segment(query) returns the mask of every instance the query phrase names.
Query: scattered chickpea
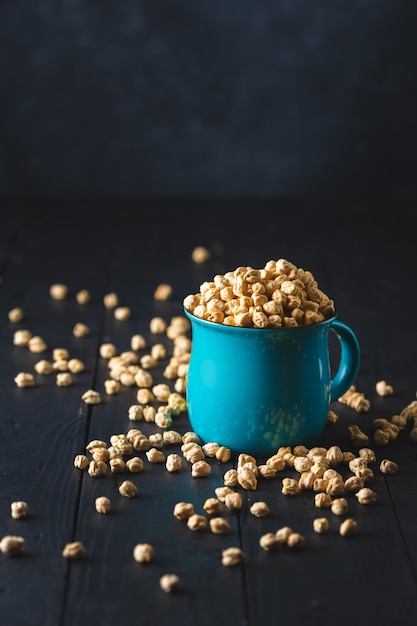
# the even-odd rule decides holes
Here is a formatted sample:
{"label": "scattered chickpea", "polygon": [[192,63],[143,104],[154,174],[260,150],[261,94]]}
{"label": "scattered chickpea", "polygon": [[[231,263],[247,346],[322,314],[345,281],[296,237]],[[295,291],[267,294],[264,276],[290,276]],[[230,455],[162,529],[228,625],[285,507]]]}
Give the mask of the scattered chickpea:
{"label": "scattered chickpea", "polygon": [[110,508],[111,504],[110,499],[105,496],[100,496],[95,499],[95,507],[97,512],[101,514],[107,514],[110,510]]}
{"label": "scattered chickpea", "polygon": [[144,467],[144,464],[143,459],[137,456],[134,456],[127,460],[125,464],[127,470],[132,473],[139,473],[143,471]]}
{"label": "scattered chickpea", "polygon": [[85,369],[85,365],[81,359],[75,358],[73,358],[68,360],[68,368],[71,373],[77,374],[83,372]]}
{"label": "scattered chickpea", "polygon": [[357,533],[358,525],[356,521],[352,518],[347,518],[340,524],[339,531],[340,535],[345,536],[350,536]]}
{"label": "scattered chickpea", "polygon": [[99,393],[100,392],[94,391],[96,390],[88,389],[82,396],[82,400],[87,404],[100,404],[101,402],[101,397]]}
{"label": "scattered chickpea", "polygon": [[381,380],[377,382],[375,387],[376,391],[376,392],[379,396],[383,396],[392,395],[394,390],[392,386],[388,384],[385,380]]}
{"label": "scattered chickpea", "polygon": [[332,500],[331,496],[327,493],[321,492],[315,494],[314,501],[316,507],[319,508],[330,508]]}
{"label": "scattered chickpea", "polygon": [[182,466],[182,459],[179,454],[174,453],[170,453],[172,454],[168,454],[166,460],[165,464],[167,471],[171,472],[172,473],[181,470]]}
{"label": "scattered chickpea", "polygon": [[335,411],[331,409],[328,411],[327,418],[327,423],[330,424],[334,424],[338,421],[339,417]]}
{"label": "scattered chickpea", "polygon": [[147,344],[146,340],[144,336],[140,334],[136,334],[131,337],[130,343],[132,350],[138,351],[146,348]]}
{"label": "scattered chickpea", "polygon": [[145,452],[152,448],[152,443],[149,438],[142,434],[140,434],[134,438],[133,443],[132,445],[135,450]]}
{"label": "scattered chickpea", "polygon": [[160,579],[160,586],[162,590],[166,593],[170,593],[176,590],[179,585],[180,580],[177,574],[164,574]]}
{"label": "scattered chickpea", "polygon": [[176,518],[180,520],[186,520],[195,513],[194,504],[187,502],[177,502],[174,507],[173,513]]}
{"label": "scattered chickpea", "polygon": [[[150,404],[150,403],[154,402],[155,399],[151,391],[147,388],[141,388],[137,390],[136,398],[138,403],[144,405]],[[146,420],[145,410],[144,408],[144,416]]]}
{"label": "scattered chickpea", "polygon": [[105,343],[100,346],[99,353],[100,351],[100,356],[105,359],[110,359],[113,357],[117,354],[117,350],[116,346],[112,343]]}
{"label": "scattered chickpea", "polygon": [[156,288],[153,295],[154,299],[158,301],[166,301],[170,299],[172,295],[173,291],[173,289],[171,285],[166,283],[160,283]]}
{"label": "scattered chickpea", "polygon": [[277,473],[285,468],[285,459],[281,456],[277,454],[274,455],[266,459],[266,465],[272,467]]}
{"label": "scattered chickpea", "polygon": [[22,388],[33,387],[35,384],[35,380],[33,374],[28,372],[19,372],[14,379],[15,383],[16,383],[17,387]]}
{"label": "scattered chickpea", "polygon": [[217,514],[221,513],[223,509],[222,503],[219,499],[212,497],[206,499],[203,505],[203,509],[210,515]]}
{"label": "scattered chickpea", "polygon": [[143,418],[143,406],[137,404],[135,405],[131,405],[128,410],[128,416],[129,420],[134,421],[141,421]]}
{"label": "scattered chickpea", "polygon": [[126,463],[124,459],[120,457],[114,457],[109,460],[110,471],[113,473],[122,473],[125,471],[126,467]]}
{"label": "scattered chickpea", "polygon": [[63,372],[68,371],[68,360],[66,359],[61,359],[57,360],[54,360],[54,361],[52,365],[54,371],[56,371]]}
{"label": "scattered chickpea", "polygon": [[155,424],[163,429],[167,429],[171,427],[173,419],[171,409],[167,406],[160,406],[157,411],[155,415]]}
{"label": "scattered chickpea", "polygon": [[170,407],[172,411],[175,415],[186,412],[187,410],[187,402],[185,398],[181,394],[181,393],[176,391],[171,393],[168,399],[168,407]]}
{"label": "scattered chickpea", "polygon": [[62,387],[64,387],[69,386],[73,384],[73,380],[70,372],[61,372],[57,374],[56,379],[56,385]]}
{"label": "scattered chickpea", "polygon": [[235,566],[241,563],[245,558],[245,553],[241,548],[237,547],[228,547],[222,551],[222,565],[227,567],[231,566]]}
{"label": "scattered chickpea", "polygon": [[130,307],[126,306],[116,306],[114,310],[114,318],[119,321],[128,321],[131,317],[131,311]]}
{"label": "scattered chickpea", "polygon": [[288,536],[287,541],[287,545],[291,548],[299,548],[303,547],[305,543],[305,539],[303,535],[297,532],[293,532]]}
{"label": "scattered chickpea", "polygon": [[124,480],[119,487],[119,493],[123,496],[128,498],[132,498],[136,496],[138,492],[137,488],[135,484],[129,480]]}
{"label": "scattered chickpea", "polygon": [[376,492],[371,489],[367,487],[364,487],[358,491],[355,495],[359,503],[367,505],[368,504],[373,504],[377,501],[377,496]]}
{"label": "scattered chickpea", "polygon": [[391,460],[387,459],[383,459],[380,464],[380,469],[381,473],[386,474],[396,474],[398,471],[398,464]]}
{"label": "scattered chickpea", "polygon": [[260,547],[264,550],[270,552],[278,549],[281,544],[278,540],[275,533],[271,532],[267,532],[262,535],[259,540]]}
{"label": "scattered chickpea", "polygon": [[152,561],[154,556],[154,549],[152,545],[148,543],[139,543],[134,546],[133,553],[134,560],[141,563],[144,563]]}
{"label": "scattered chickpea", "polygon": [[313,529],[315,533],[322,534],[327,533],[330,527],[329,521],[328,519],[324,517],[319,517],[321,518],[315,518],[313,521]]}
{"label": "scattered chickpea", "polygon": [[206,262],[210,257],[211,255],[210,251],[205,247],[203,246],[197,246],[192,250],[191,257],[192,261],[197,264],[201,264]]}
{"label": "scattered chickpea", "polygon": [[291,527],[287,526],[283,526],[277,530],[275,534],[277,541],[281,544],[286,544],[288,540],[288,539],[293,533],[293,531]]}
{"label": "scattered chickpea", "polygon": [[359,478],[365,483],[372,479],[374,476],[373,470],[369,467],[366,467],[358,469],[357,473],[357,477]]}
{"label": "scattered chickpea", "polygon": [[338,497],[340,498],[335,498],[331,503],[330,507],[333,514],[340,516],[340,515],[344,515],[347,513],[348,509],[348,504],[347,499],[343,497]]}
{"label": "scattered chickpea", "polygon": [[115,395],[119,393],[121,388],[121,387],[120,383],[116,380],[110,379],[108,379],[104,381],[105,394],[110,395]]}
{"label": "scattered chickpea", "polygon": [[152,392],[157,400],[161,402],[167,402],[168,399],[171,392],[169,385],[165,383],[158,383],[152,387]]}
{"label": "scattered chickpea", "polygon": [[78,324],[77,322],[73,328],[73,336],[79,338],[84,337],[89,335],[91,331],[88,325],[84,323],[79,322]]}
{"label": "scattered chickpea", "polygon": [[95,461],[99,461],[108,462],[110,459],[110,453],[109,449],[101,447],[99,447],[92,450],[92,456]]}
{"label": "scattered chickpea", "polygon": [[261,477],[267,479],[275,478],[277,471],[270,465],[266,464],[262,464],[258,466],[258,472]]}
{"label": "scattered chickpea", "polygon": [[158,364],[157,360],[153,358],[154,357],[149,354],[144,354],[144,355],[140,357],[140,361],[141,367],[146,370],[151,369],[157,366]]}
{"label": "scattered chickpea", "polygon": [[60,347],[61,348],[54,348],[52,351],[52,358],[54,362],[63,360],[68,361],[70,354],[68,349]]}
{"label": "scattered chickpea", "polygon": [[355,457],[349,461],[348,465],[349,469],[353,474],[357,475],[358,470],[363,469],[367,467],[367,460],[364,458],[360,456],[356,457]]}
{"label": "scattered chickpea", "polygon": [[243,489],[250,490],[257,490],[257,478],[253,470],[248,467],[243,467],[242,470],[237,472],[237,479],[239,484]]}
{"label": "scattered chickpea", "polygon": [[30,330],[26,329],[20,329],[16,331],[15,331],[13,335],[13,344],[20,347],[27,347],[30,339],[32,338],[32,334]]}
{"label": "scattered chickpea", "polygon": [[286,477],[282,479],[282,485],[281,492],[285,495],[290,495],[290,496],[299,494],[300,492],[300,488],[297,480],[293,478],[289,477]]}
{"label": "scattered chickpea", "polygon": [[353,492],[355,493],[361,489],[364,485],[364,480],[359,476],[354,475],[347,478],[344,484],[344,488],[346,492]]}
{"label": "scattered chickpea", "polygon": [[313,485],[313,491],[317,493],[326,493],[326,491],[328,487],[328,483],[329,481],[321,477],[318,477],[314,480]]}
{"label": "scattered chickpea", "polygon": [[194,442],[188,442],[190,443],[185,443],[181,446],[181,450],[183,454],[185,459],[191,463],[194,463],[198,461],[204,460],[204,452],[202,448],[198,443]]}
{"label": "scattered chickpea", "polygon": [[97,439],[93,439],[95,440],[92,440],[87,444],[86,448],[89,452],[93,452],[96,448],[105,448],[107,447],[107,443],[103,440]]}
{"label": "scattered chickpea", "polygon": [[108,468],[107,464],[103,461],[97,461],[93,459],[89,463],[88,468],[88,472],[90,476],[95,477],[99,477],[103,476],[107,474]]}
{"label": "scattered chickpea", "polygon": [[269,515],[270,511],[269,507],[267,503],[262,501],[258,501],[253,503],[250,508],[250,513],[256,517],[265,517]]}
{"label": "scattered chickpea", "polygon": [[[135,381],[136,385],[140,388],[145,388],[149,389],[153,383],[153,379],[152,374],[148,371],[141,367],[135,372]],[[150,394],[149,398],[153,398],[153,394]]]}
{"label": "scattered chickpea", "polygon": [[225,486],[219,486],[221,487],[216,487],[214,491],[216,496],[221,502],[225,503],[225,502],[227,495],[235,493],[231,487]]}
{"label": "scattered chickpea", "polygon": [[157,343],[151,346],[151,356],[157,361],[163,360],[163,359],[167,358],[167,349],[164,344],[160,343]]}
{"label": "scattered chickpea", "polygon": [[237,492],[231,491],[225,495],[224,502],[225,506],[230,510],[237,510],[241,509],[243,504],[243,500],[241,494]]}
{"label": "scattered chickpea", "polygon": [[222,534],[227,533],[230,529],[230,522],[225,518],[220,516],[218,517],[212,517],[209,521],[210,530],[215,534]]}
{"label": "scattered chickpea", "polygon": [[213,442],[208,442],[202,446],[205,456],[210,457],[212,458],[216,456],[216,453],[220,447],[219,443]]}
{"label": "scattered chickpea", "polygon": [[117,294],[113,292],[110,292],[103,297],[103,302],[106,309],[113,309],[117,307],[119,303],[119,298]]}
{"label": "scattered chickpea", "polygon": [[301,474],[298,482],[300,489],[303,489],[308,490],[313,488],[316,478],[315,474],[314,473],[310,471],[306,471]]}
{"label": "scattered chickpea", "polygon": [[373,420],[373,427],[375,430],[374,437],[374,441],[377,442],[376,437],[377,433],[383,435],[381,438],[383,446],[383,440],[386,440],[386,442],[394,441],[400,432],[400,428],[395,424],[391,421],[384,418],[377,418]]}
{"label": "scattered chickpea", "polygon": [[313,464],[313,462],[309,457],[305,456],[297,456],[294,460],[293,466],[296,471],[300,473],[304,472],[309,471]]}
{"label": "scattered chickpea", "polygon": [[75,456],[74,461],[74,466],[79,469],[83,469],[81,470],[87,469],[87,468],[89,464],[89,460],[87,456],[82,454],[79,454]]}
{"label": "scattered chickpea", "polygon": [[343,495],[345,491],[343,478],[336,476],[337,477],[330,478],[327,485],[326,489],[326,493],[332,497],[337,497]]}
{"label": "scattered chickpea", "polygon": [[154,316],[150,321],[149,327],[152,334],[161,334],[165,333],[167,327],[167,323],[166,322],[163,318],[159,316]]}
{"label": "scattered chickpea", "polygon": [[151,442],[152,446],[158,449],[162,449],[164,445],[164,443],[162,433],[158,432],[149,435],[149,441]]}
{"label": "scattered chickpea", "polygon": [[187,525],[189,529],[195,531],[199,531],[205,529],[207,525],[207,518],[203,515],[196,513],[192,513],[187,519]]}
{"label": "scattered chickpea", "polygon": [[77,559],[82,557],[86,554],[86,550],[82,542],[78,541],[74,541],[66,544],[63,549],[62,554],[63,558],[73,559]]}
{"label": "scattered chickpea", "polygon": [[235,487],[238,483],[238,473],[236,469],[235,468],[231,468],[225,472],[223,476],[223,481],[225,486],[230,487]]}
{"label": "scattered chickpea", "polygon": [[364,447],[359,450],[359,457],[365,459],[367,463],[374,463],[376,460],[376,456],[375,451],[370,448]]}
{"label": "scattered chickpea", "polygon": [[41,353],[45,352],[48,348],[47,344],[44,339],[40,336],[39,335],[35,335],[30,338],[27,345],[31,353]]}
{"label": "scattered chickpea", "polygon": [[119,456],[128,455],[133,453],[133,444],[129,439],[126,434],[123,433],[119,434],[114,434],[110,436],[110,442],[112,446],[120,452]]}
{"label": "scattered chickpea", "polygon": [[49,291],[51,297],[55,300],[65,300],[68,294],[68,286],[62,283],[55,283],[50,286]]}
{"label": "scattered chickpea", "polygon": [[4,535],[0,541],[0,551],[7,556],[13,556],[24,552],[25,546],[25,540],[23,537],[16,535]]}
{"label": "scattered chickpea", "polygon": [[168,431],[165,431],[162,436],[163,436],[163,443],[166,445],[170,445],[177,444],[181,442],[181,435],[179,432],[172,430]]}
{"label": "scattered chickpea", "polygon": [[8,317],[10,322],[15,323],[22,321],[24,317],[24,313],[22,308],[20,307],[16,307],[8,311]]}
{"label": "scattered chickpea", "polygon": [[219,461],[223,463],[227,462],[230,460],[231,456],[231,450],[227,447],[223,445],[216,450],[215,454],[215,458]]}
{"label": "scattered chickpea", "polygon": [[24,501],[15,501],[11,503],[11,517],[14,519],[20,519],[26,517],[28,513],[28,504]]}
{"label": "scattered chickpea", "polygon": [[355,385],[351,385],[351,386],[342,396],[338,398],[338,401],[350,407],[356,411],[360,413],[369,411],[371,406],[370,401],[366,398],[364,393],[357,391]]}
{"label": "scattered chickpea", "polygon": [[200,444],[201,442],[199,436],[193,431],[187,431],[182,437],[183,444],[184,443],[191,443],[191,442]]}
{"label": "scattered chickpea", "polygon": [[147,458],[150,463],[164,463],[166,460],[164,452],[155,448],[150,448],[146,453]]}
{"label": "scattered chickpea", "polygon": [[83,305],[87,303],[91,300],[91,296],[90,292],[86,289],[82,289],[77,292],[75,298],[76,296],[76,300],[79,304]]}
{"label": "scattered chickpea", "polygon": [[366,446],[369,442],[369,437],[362,431],[358,425],[350,424],[348,428],[349,437],[355,446]]}
{"label": "scattered chickpea", "polygon": [[192,462],[191,471],[191,475],[196,478],[208,476],[211,472],[211,467],[207,461],[203,460],[199,460],[193,463]]}

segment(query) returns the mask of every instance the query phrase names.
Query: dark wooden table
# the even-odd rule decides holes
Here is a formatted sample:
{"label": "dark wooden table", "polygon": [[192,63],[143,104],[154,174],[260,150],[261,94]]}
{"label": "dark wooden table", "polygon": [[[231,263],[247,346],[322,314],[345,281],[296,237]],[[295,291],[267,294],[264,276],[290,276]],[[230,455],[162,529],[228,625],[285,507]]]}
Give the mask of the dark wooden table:
{"label": "dark wooden table", "polygon": [[[135,203],[50,201],[30,208],[4,204],[0,219],[0,537],[11,534],[25,537],[24,553],[13,556],[0,555],[0,621],[3,626],[109,626],[114,624],[252,626],[287,624],[387,625],[404,626],[417,623],[417,445],[410,439],[411,421],[384,447],[373,443],[373,419],[391,419],[417,398],[417,309],[415,205],[388,200],[382,213],[379,205],[349,201],[178,200],[141,200]],[[241,265],[261,267],[270,259],[286,258],[314,274],[323,290],[334,298],[340,319],[355,329],[361,348],[361,364],[355,386],[370,402],[370,410],[360,413],[338,401],[331,405],[339,417],[336,424],[326,426],[317,446],[338,445],[359,455],[347,428],[356,423],[368,437],[376,456],[368,486],[378,495],[374,505],[361,505],[353,494],[346,495],[350,510],[342,517],[315,506],[312,490],[291,497],[281,494],[281,479],[296,473],[289,467],[270,480],[259,480],[255,492],[237,487],[243,498],[242,510],[224,512],[231,526],[228,534],[216,535],[208,529],[192,531],[172,514],[176,502],[192,502],[197,512],[204,513],[203,504],[223,482],[224,473],[236,463],[235,454],[227,464],[210,458],[211,474],[203,478],[192,478],[188,462],[174,475],[162,464],[149,463],[143,452],[144,471],[139,474],[111,473],[96,479],[72,464],[93,438],[110,442],[110,437],[139,427],[146,435],[164,431],[153,423],[129,421],[128,408],[136,402],[136,389],[125,386],[115,395],[106,395],[103,382],[109,377],[107,361],[99,357],[99,345],[112,341],[120,353],[130,349],[130,336],[143,333],[150,345],[161,341],[170,349],[170,339],[150,334],[149,320],[157,315],[167,320],[181,314],[184,295],[197,292],[202,282]],[[85,371],[74,375],[71,387],[58,387],[54,376],[35,375],[35,387],[19,389],[13,380],[19,372],[34,372],[34,364],[61,346],[85,363]],[[304,547],[266,552],[259,545],[261,535],[287,525],[304,536]],[[49,348],[41,355],[13,344],[14,331],[20,327],[44,338]],[[130,307],[131,319],[119,322],[103,304],[104,294],[116,291],[121,305]],[[243,564],[227,568],[220,562],[223,548],[240,546],[246,555]],[[133,546],[144,541],[154,546],[154,560],[145,564],[134,561]],[[85,556],[75,561],[62,558],[64,544],[78,540],[87,548]],[[180,578],[178,589],[169,595],[160,589],[159,578],[170,571]],[[211,250],[211,258],[201,266],[191,261],[191,251],[199,244]],[[10,511],[12,501],[26,500],[30,509],[26,518],[13,520]],[[358,533],[347,538],[339,534],[340,522],[348,516],[357,520]],[[171,284],[174,292],[168,301],[156,302],[152,294],[159,283]],[[53,300],[48,292],[52,283],[65,283],[70,291],[64,301]],[[94,501],[100,494],[111,498],[111,511],[106,516],[95,512]],[[127,499],[117,489],[125,478],[137,484],[137,497]],[[271,508],[265,519],[251,515],[250,504],[261,499]],[[86,405],[80,397],[89,388],[101,392],[102,404]],[[381,474],[378,464],[386,457],[399,465],[396,475]],[[183,434],[191,429],[186,414],[175,417],[171,428]],[[314,533],[312,520],[323,515],[331,524],[327,534]],[[381,398],[374,389],[380,379],[393,386],[394,394]],[[72,329],[79,321],[89,326],[89,336],[75,338]],[[7,313],[16,306],[24,310],[23,321],[10,323]],[[88,304],[78,305],[74,294],[88,288],[92,297]],[[153,370],[154,381],[163,383],[166,359]],[[181,453],[179,444],[163,451]]]}

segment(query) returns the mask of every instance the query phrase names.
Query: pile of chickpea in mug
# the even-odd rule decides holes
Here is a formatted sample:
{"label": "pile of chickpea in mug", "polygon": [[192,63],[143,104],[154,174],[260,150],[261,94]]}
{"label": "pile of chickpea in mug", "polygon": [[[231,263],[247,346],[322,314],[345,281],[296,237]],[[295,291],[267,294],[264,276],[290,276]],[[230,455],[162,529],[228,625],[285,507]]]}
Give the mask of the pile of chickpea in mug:
{"label": "pile of chickpea in mug", "polygon": [[262,328],[270,328],[307,326],[321,322],[334,316],[335,312],[334,302],[318,287],[318,283],[311,272],[298,267],[286,259],[269,260],[262,269],[257,269],[247,266],[239,267],[222,275],[218,274],[211,281],[207,281],[200,285],[200,293],[187,295],[183,301],[184,308],[190,313],[199,318],[216,323],[232,326]]}
{"label": "pile of chickpea in mug", "polygon": [[[185,316],[175,316],[168,322],[160,317],[151,318],[148,328],[156,340],[150,347],[143,335],[132,335],[130,350],[120,351],[111,342],[100,345],[100,356],[107,361],[109,375],[104,385],[104,395],[115,395],[129,387],[135,389],[136,401],[129,407],[127,418],[136,424],[125,433],[113,433],[108,442],[94,438],[73,458],[73,465],[93,478],[113,474],[120,474],[119,493],[121,497],[134,498],[141,494],[136,479],[147,464],[164,464],[167,472],[189,471],[191,478],[199,479],[210,475],[214,463],[228,463],[232,457],[231,450],[218,442],[202,442],[194,431],[181,432],[175,428],[175,419],[186,412],[186,379],[191,350],[190,323]],[[321,513],[327,510],[341,519],[337,532],[344,537],[354,535],[358,529],[357,521],[349,513],[349,497],[354,496],[361,505],[375,504],[378,496],[372,486],[377,456],[372,446],[384,446],[393,441],[410,424],[409,439],[417,444],[417,401],[412,401],[391,419],[374,418],[372,439],[356,424],[348,424],[348,434],[356,451],[343,450],[336,444],[329,447],[284,446],[261,462],[243,451],[237,457],[236,467],[225,470],[222,481],[199,509],[195,503],[178,501],[172,514],[191,531],[209,530],[215,534],[229,533],[231,526],[228,517],[246,505],[241,491],[257,491],[264,480],[279,479],[282,496],[295,496],[311,491],[318,514],[313,521],[313,532],[326,533],[330,528],[329,518]],[[267,316],[268,324],[278,324],[277,317],[286,326],[315,323],[334,315],[333,302],[319,290],[312,275],[283,259],[265,264],[265,271],[241,268],[202,285],[201,295],[185,297],[184,306],[196,315],[221,323],[249,325],[249,319],[259,319],[260,307],[272,303]],[[56,385],[62,385],[62,374],[67,373],[67,387],[72,383],[72,375],[84,370],[84,364],[62,348],[52,348],[52,360],[43,358],[33,367],[38,375],[56,374]],[[269,552],[302,547],[306,540],[302,534],[287,525],[259,536],[260,548]],[[45,340],[29,331],[17,330],[14,336],[14,344],[38,353],[49,349]],[[353,386],[338,400],[358,413],[370,411],[370,400]],[[0,551],[9,556],[25,551],[24,536],[7,535],[0,540]],[[232,545],[222,551],[221,562],[225,567],[237,565],[247,558],[240,547]],[[113,309],[118,320],[130,319],[130,308],[119,306],[117,293],[104,295],[105,308]],[[145,541],[133,546],[132,556],[137,562],[146,563],[154,559],[154,547]],[[63,547],[62,556],[71,559],[85,557],[88,549],[79,541],[70,541]],[[172,592],[180,583],[179,575],[168,572],[158,581],[163,592]],[[249,513],[257,517],[268,517],[270,510],[266,501],[259,497],[250,507]],[[27,502],[16,500],[11,504],[11,516],[16,519],[26,517],[29,509]],[[105,515],[111,510],[111,499],[103,494],[93,502],[97,513]],[[35,386],[35,378],[32,372],[20,372],[14,379],[20,388]],[[89,388],[81,396],[86,404],[101,404],[103,393]],[[382,474],[396,474],[399,465],[385,457],[378,465]],[[171,298],[172,288],[168,283],[156,287],[154,298],[162,301]],[[64,299],[69,295],[66,285],[51,285],[50,297]],[[381,379],[374,388],[379,396],[391,395],[395,390]],[[16,322],[24,319],[23,310],[16,308],[9,312],[9,321]],[[79,303],[86,303],[91,299],[88,290],[82,290],[75,295]],[[156,431],[147,434],[136,425],[141,422],[155,425]],[[80,337],[88,334],[89,329],[78,323],[73,327]],[[161,370],[166,383],[155,383],[153,371]],[[335,423],[339,418],[333,409],[328,411],[328,424]],[[172,353],[158,338],[164,334],[172,343]],[[236,297],[226,298],[232,292]]]}

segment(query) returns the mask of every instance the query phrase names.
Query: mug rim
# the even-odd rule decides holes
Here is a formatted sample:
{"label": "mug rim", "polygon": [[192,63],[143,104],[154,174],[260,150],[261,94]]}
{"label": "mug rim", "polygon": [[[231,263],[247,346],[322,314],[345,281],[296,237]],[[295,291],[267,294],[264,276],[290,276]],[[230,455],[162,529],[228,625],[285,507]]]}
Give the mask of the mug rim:
{"label": "mug rim", "polygon": [[318,331],[332,324],[338,316],[337,311],[331,318],[306,326],[282,327],[275,327],[259,328],[227,325],[214,322],[197,317],[188,311],[183,307],[185,315],[192,321],[194,321],[202,326],[226,332],[233,332],[240,333],[244,332],[252,334],[267,333],[274,333],[304,332],[308,331],[312,332],[316,329]]}

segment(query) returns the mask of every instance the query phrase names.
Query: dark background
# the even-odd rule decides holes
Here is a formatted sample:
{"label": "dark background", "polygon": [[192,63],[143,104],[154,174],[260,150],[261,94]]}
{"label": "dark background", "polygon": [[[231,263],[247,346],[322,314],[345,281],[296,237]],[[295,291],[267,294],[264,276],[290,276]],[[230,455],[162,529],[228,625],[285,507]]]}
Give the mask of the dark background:
{"label": "dark background", "polygon": [[0,149],[0,197],[78,196],[127,198],[145,195],[260,196],[328,195],[332,196],[413,197],[417,190],[415,170],[417,90],[416,75],[416,1],[394,0],[209,0],[126,0],[118,2],[83,0],[4,0],[0,5],[0,82],[1,86]]}

